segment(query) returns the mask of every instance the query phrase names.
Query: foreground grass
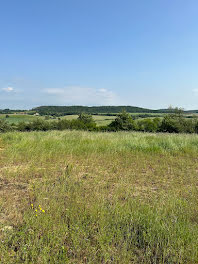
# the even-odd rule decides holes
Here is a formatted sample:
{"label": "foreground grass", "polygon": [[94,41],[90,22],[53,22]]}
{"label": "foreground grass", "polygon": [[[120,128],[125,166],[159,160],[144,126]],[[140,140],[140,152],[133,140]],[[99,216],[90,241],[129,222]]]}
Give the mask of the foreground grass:
{"label": "foreground grass", "polygon": [[1,135],[0,140],[0,249],[0,263],[198,263],[198,188],[197,184],[198,172],[198,135],[172,135],[133,133],[94,133],[74,131],[54,132],[9,133]]}

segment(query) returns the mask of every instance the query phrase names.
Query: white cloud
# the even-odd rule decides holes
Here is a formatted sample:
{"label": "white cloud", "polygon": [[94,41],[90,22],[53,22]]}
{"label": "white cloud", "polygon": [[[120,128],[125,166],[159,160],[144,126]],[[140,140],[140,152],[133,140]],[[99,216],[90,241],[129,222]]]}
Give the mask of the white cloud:
{"label": "white cloud", "polygon": [[46,89],[42,92],[47,93],[48,97],[53,96],[53,104],[58,103],[58,104],[81,105],[113,105],[121,103],[119,97],[113,92],[109,90],[105,89],[97,89],[84,87],[74,86],[68,86],[70,87],[60,88],[52,88]]}
{"label": "white cloud", "polygon": [[64,94],[64,89],[54,88],[50,89],[47,89],[44,91],[48,94],[55,95]]}
{"label": "white cloud", "polygon": [[5,92],[9,92],[7,93],[14,91],[14,88],[9,86],[5,88],[3,88],[1,89]]}
{"label": "white cloud", "polygon": [[197,88],[192,90],[194,94],[198,95],[198,89]]}

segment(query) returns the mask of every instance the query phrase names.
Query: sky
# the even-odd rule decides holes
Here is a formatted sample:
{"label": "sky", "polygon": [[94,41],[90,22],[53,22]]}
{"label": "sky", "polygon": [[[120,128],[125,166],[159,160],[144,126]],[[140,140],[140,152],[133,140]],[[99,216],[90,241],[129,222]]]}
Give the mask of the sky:
{"label": "sky", "polygon": [[188,109],[198,109],[198,0],[72,0],[1,0],[0,5],[0,109],[8,108],[13,109],[29,109],[42,105],[129,105],[155,109],[166,108],[170,106]]}

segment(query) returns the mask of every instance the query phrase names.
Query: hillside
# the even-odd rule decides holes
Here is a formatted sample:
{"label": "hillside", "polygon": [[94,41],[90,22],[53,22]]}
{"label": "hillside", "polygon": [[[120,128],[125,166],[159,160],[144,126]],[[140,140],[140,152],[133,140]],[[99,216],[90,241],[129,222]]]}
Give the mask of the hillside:
{"label": "hillside", "polygon": [[141,112],[146,113],[144,112],[150,113],[148,112],[153,112],[153,110],[137,107],[131,106],[95,106],[91,107],[85,106],[41,106],[39,107],[31,109],[38,112],[41,114],[53,114],[57,113],[72,114],[78,114],[82,112],[93,114],[97,114],[108,113],[108,114],[113,113],[118,113],[124,110],[125,110],[130,113],[134,113]]}
{"label": "hillside", "polygon": [[[57,115],[78,114],[82,112],[86,113],[95,114],[113,114],[121,112],[125,110],[129,113],[166,113],[174,111],[175,110],[169,109],[165,109],[155,110],[132,106],[94,106],[90,107],[86,106],[42,106],[34,108],[32,110],[37,112],[41,115]],[[195,109],[194,112],[196,111]]]}
{"label": "hillside", "polygon": [[[5,114],[22,113],[33,114],[37,112],[41,115],[54,115],[58,116],[71,115],[75,115],[83,112],[95,115],[113,115],[121,112],[124,110],[128,112],[129,113],[158,113],[156,114],[165,113],[170,113],[174,111],[174,109],[149,109],[140,107],[132,106],[90,106],[92,107],[86,106],[38,106],[40,107],[36,107],[31,110],[22,110],[4,109],[0,109],[0,114]],[[198,113],[198,110],[186,110],[188,111],[184,111],[184,113],[189,114],[194,114]]]}

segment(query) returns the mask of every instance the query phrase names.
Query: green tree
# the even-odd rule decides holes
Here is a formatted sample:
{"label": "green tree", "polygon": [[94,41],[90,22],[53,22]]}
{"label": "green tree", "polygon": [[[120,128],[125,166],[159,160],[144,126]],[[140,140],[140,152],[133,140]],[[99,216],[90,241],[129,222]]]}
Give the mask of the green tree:
{"label": "green tree", "polygon": [[96,123],[93,118],[92,115],[84,113],[83,113],[79,114],[79,115],[76,121],[78,122],[78,125],[75,121],[74,124],[75,122],[75,126],[79,127],[81,129],[85,128],[83,129],[88,130],[86,129],[91,130],[95,130],[96,128]]}
{"label": "green tree", "polygon": [[159,129],[161,122],[159,118],[153,118],[155,119],[147,118],[146,119],[142,119],[137,121],[138,130],[146,132],[157,132]]}
{"label": "green tree", "polygon": [[91,123],[95,123],[95,121],[93,119],[92,115],[84,113],[80,113],[78,116],[78,120],[81,121],[86,124]]}
{"label": "green tree", "polygon": [[134,120],[132,118],[130,114],[125,111],[124,111],[120,113],[119,113],[116,118],[109,126],[109,127],[114,129],[117,130],[135,130],[136,128],[136,124]]}
{"label": "green tree", "polygon": [[183,109],[177,108],[175,108],[173,113],[171,113],[165,116],[162,121],[160,129],[161,132],[178,133],[193,133],[194,131],[193,122],[188,120],[184,117],[184,114]]}

